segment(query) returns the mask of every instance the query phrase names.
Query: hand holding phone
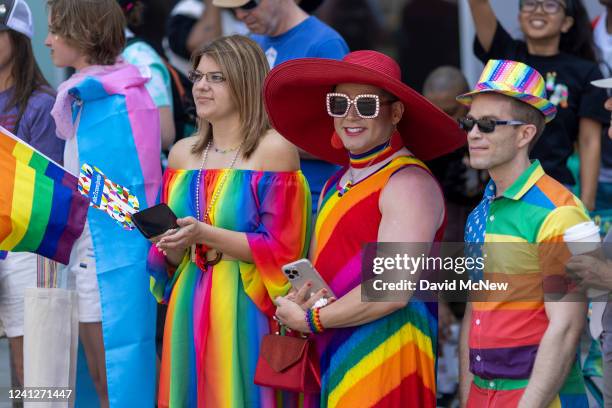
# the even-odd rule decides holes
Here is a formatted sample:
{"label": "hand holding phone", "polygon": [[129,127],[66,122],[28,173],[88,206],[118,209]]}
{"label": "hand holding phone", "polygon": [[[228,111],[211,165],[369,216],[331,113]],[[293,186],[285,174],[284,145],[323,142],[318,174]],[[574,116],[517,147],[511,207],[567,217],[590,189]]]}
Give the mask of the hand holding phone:
{"label": "hand holding phone", "polygon": [[164,234],[166,231],[179,227],[177,223],[177,217],[169,207],[166,204],[162,203],[157,205],[135,213],[133,216],[133,222],[142,234],[148,239]]}
{"label": "hand holding phone", "polygon": [[300,260],[287,264],[282,267],[283,272],[287,277],[292,286],[296,290],[301,289],[306,283],[310,281],[312,285],[310,291],[305,295],[305,300],[307,300],[313,295],[322,289],[326,289],[327,293],[326,297],[335,297],[333,292],[308,259],[300,259]]}

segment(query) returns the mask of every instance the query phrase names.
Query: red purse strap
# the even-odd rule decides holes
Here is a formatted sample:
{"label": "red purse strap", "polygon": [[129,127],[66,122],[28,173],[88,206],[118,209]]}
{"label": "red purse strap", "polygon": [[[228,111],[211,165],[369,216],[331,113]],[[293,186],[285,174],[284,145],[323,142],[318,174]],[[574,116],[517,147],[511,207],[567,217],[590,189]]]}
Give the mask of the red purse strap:
{"label": "red purse strap", "polygon": [[308,354],[307,358],[308,360],[308,364],[315,380],[320,389],[321,386],[320,367],[318,359],[318,355],[316,351],[314,342],[310,341]]}

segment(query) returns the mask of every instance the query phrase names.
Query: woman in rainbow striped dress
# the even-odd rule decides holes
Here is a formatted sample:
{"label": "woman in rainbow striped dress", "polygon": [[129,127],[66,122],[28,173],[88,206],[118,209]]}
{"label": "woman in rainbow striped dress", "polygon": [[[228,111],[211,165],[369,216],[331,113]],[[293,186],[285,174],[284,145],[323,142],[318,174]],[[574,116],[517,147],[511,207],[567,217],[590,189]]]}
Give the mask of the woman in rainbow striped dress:
{"label": "woman in rainbow striped dress", "polygon": [[437,327],[436,307],[405,295],[401,300],[382,302],[362,302],[361,281],[363,245],[372,242],[407,242],[430,243],[441,239],[446,221],[442,191],[423,162],[452,151],[466,142],[452,119],[401,82],[399,66],[389,57],[373,51],[358,51],[349,54],[341,61],[306,59],[290,61],[272,70],[267,79],[264,91],[267,109],[274,127],[297,146],[318,157],[346,166],[328,181],[321,195],[310,257],[315,267],[338,299],[322,307],[309,308],[313,302],[301,302],[303,287],[297,294],[276,299],[278,320],[296,330],[313,333],[320,357],[321,396],[308,396],[307,405],[326,407],[434,407],[436,402],[435,379]]}
{"label": "woman in rainbow striped dress", "polygon": [[201,125],[196,135],[179,141],[170,152],[168,169],[163,178],[162,198],[178,216],[180,229],[170,231],[160,238],[151,251],[149,262],[152,279],[151,288],[158,301],[169,303],[165,326],[158,401],[159,407],[274,407],[277,400],[273,389],[255,386],[253,380],[262,337],[269,332],[269,322],[275,310],[271,299],[288,293],[289,285],[280,267],[304,255],[309,234],[310,192],[300,169],[297,149],[270,128],[260,91],[269,68],[265,56],[257,44],[246,37],[232,36],[215,40],[197,53],[189,76],[193,84],[193,92]]}

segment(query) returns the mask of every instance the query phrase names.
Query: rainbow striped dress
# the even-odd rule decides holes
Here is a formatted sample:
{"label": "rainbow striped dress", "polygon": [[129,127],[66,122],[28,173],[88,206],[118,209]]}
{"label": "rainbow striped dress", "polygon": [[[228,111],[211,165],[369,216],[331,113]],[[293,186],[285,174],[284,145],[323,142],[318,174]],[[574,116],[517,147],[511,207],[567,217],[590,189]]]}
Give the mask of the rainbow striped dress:
{"label": "rainbow striped dress", "polygon": [[[209,169],[202,172],[200,210],[202,215],[226,173],[227,177],[209,215],[213,225],[235,231],[245,232],[254,258],[254,263],[223,259],[219,264],[201,271],[187,254],[174,273],[166,271],[163,257],[153,246],[149,258],[149,270],[152,276],[150,289],[158,301],[169,303],[165,327],[158,400],[159,407],[275,407],[277,397],[272,389],[255,385],[253,381],[262,337],[269,332],[269,320],[275,309],[271,299],[286,294],[290,286],[280,266],[305,256],[309,237],[311,205],[309,188],[301,172],[266,172],[236,169]],[[168,169],[164,174],[161,200],[171,207],[178,217],[196,216],[195,197],[198,170],[182,170]]]}
{"label": "rainbow striped dress", "polygon": [[[354,327],[328,330],[316,337],[317,349],[321,357],[322,390],[319,401],[312,398],[307,402],[309,406],[334,407],[434,407],[436,402],[435,379],[435,364],[437,333],[437,312],[432,312],[427,305],[413,299],[406,307],[370,323]],[[316,246],[313,253],[314,265],[336,295],[341,297],[360,284],[362,247],[365,243],[376,242],[382,214],[379,209],[379,197],[390,177],[399,170],[408,166],[418,166],[426,169],[425,165],[414,157],[402,156],[394,159],[382,169],[356,184],[340,198],[338,191],[338,182],[345,169],[337,173],[326,185],[315,228]],[[436,233],[436,240],[440,239],[443,233],[443,227]]]}

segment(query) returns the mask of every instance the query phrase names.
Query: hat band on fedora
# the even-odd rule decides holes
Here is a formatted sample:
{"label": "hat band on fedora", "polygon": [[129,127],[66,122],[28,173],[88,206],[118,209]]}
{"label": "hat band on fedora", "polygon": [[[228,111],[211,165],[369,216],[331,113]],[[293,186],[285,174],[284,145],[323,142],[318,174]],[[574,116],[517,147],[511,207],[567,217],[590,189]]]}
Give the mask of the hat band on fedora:
{"label": "hat band on fedora", "polygon": [[519,88],[515,86],[505,83],[491,81],[489,82],[485,82],[477,84],[475,88],[476,91],[489,90],[495,90],[509,92],[513,92],[519,94],[525,94],[525,90]]}
{"label": "hat band on fedora", "polygon": [[557,110],[555,105],[548,100],[546,90],[545,82],[542,76],[533,68],[523,63],[510,60],[489,60],[486,65],[474,90],[455,98],[461,103],[468,106],[472,103],[474,97],[479,94],[486,93],[497,93],[502,94],[528,104],[539,111],[544,115],[546,123],[552,121],[556,115]]}

